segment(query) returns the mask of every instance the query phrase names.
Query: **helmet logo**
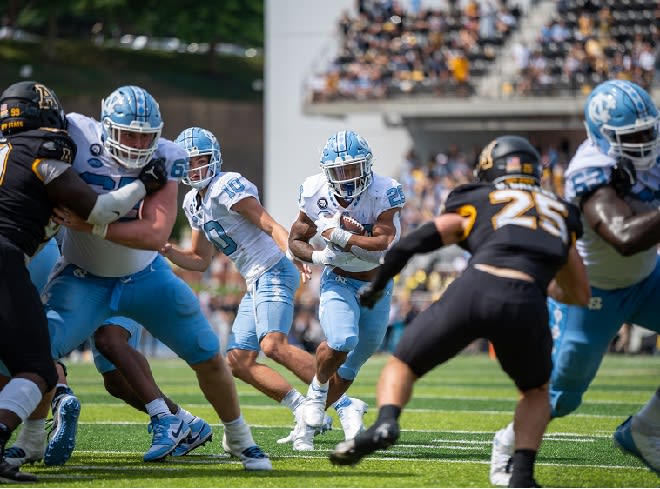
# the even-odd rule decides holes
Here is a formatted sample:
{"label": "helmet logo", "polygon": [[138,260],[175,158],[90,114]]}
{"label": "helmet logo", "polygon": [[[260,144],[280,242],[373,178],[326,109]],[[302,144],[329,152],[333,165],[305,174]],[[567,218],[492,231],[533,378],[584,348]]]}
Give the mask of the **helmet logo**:
{"label": "helmet logo", "polygon": [[588,109],[589,119],[597,124],[605,124],[611,119],[610,110],[616,109],[616,102],[615,98],[607,94],[597,92],[589,103]]}
{"label": "helmet logo", "polygon": [[55,98],[49,89],[45,86],[37,83],[33,86],[39,97],[38,105],[40,109],[57,109],[59,108]]}
{"label": "helmet logo", "polygon": [[493,140],[483,149],[480,155],[479,160],[479,167],[483,170],[487,170],[492,168],[493,164],[492,151],[496,144],[497,144],[497,140]]}

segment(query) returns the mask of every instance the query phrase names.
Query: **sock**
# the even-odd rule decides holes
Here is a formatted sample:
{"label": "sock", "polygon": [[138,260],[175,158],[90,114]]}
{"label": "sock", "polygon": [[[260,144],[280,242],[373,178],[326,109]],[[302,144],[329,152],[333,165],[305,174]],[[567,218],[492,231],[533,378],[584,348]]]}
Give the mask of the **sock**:
{"label": "sock", "polygon": [[534,466],[536,455],[536,451],[529,449],[518,449],[514,451],[513,460],[513,471],[509,486],[510,487],[527,487],[526,484],[533,480],[534,470]]}
{"label": "sock", "polygon": [[344,408],[352,404],[352,402],[350,398],[344,393],[339,399],[332,404],[332,407],[337,411],[339,411]]}
{"label": "sock", "polygon": [[27,445],[40,444],[44,442],[46,437],[45,426],[45,418],[33,419],[28,419],[22,424],[22,428],[14,444],[24,449]]}
{"label": "sock", "polygon": [[391,404],[380,406],[377,422],[388,420],[392,420],[398,421],[401,413],[401,407]]}
{"label": "sock", "polygon": [[223,422],[223,424],[225,428],[228,432],[235,432],[239,430],[245,423],[244,419],[241,414],[239,417],[234,420],[227,422]]}
{"label": "sock", "polygon": [[329,387],[329,380],[324,383],[320,383],[315,375],[310,386],[311,388],[312,386],[315,390],[326,391],[327,391]]}
{"label": "sock", "polygon": [[658,389],[648,402],[640,410],[633,419],[637,418],[643,422],[643,424],[650,426],[660,426],[660,389]]}
{"label": "sock", "polygon": [[500,439],[503,444],[512,447],[515,445],[515,438],[514,425],[512,421],[504,430],[503,436]]}
{"label": "sock", "polygon": [[194,421],[195,417],[195,416],[183,408],[179,406],[179,410],[174,414],[181,419],[186,423],[189,424]]}
{"label": "sock", "polygon": [[163,398],[158,398],[146,404],[145,403],[145,408],[150,416],[155,416],[159,417],[171,414],[169,409]]}
{"label": "sock", "polygon": [[280,402],[281,405],[289,409],[293,412],[304,402],[305,398],[300,392],[293,388],[288,392]]}

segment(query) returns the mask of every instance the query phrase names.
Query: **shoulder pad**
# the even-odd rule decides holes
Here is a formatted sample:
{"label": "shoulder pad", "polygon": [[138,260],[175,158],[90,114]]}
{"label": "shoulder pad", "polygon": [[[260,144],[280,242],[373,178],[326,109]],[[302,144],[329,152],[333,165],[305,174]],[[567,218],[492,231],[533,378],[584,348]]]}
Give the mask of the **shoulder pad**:
{"label": "shoulder pad", "polygon": [[38,150],[37,157],[47,159],[59,160],[71,164],[75,158],[77,149],[76,145],[68,135],[64,134],[54,134],[45,136]]}

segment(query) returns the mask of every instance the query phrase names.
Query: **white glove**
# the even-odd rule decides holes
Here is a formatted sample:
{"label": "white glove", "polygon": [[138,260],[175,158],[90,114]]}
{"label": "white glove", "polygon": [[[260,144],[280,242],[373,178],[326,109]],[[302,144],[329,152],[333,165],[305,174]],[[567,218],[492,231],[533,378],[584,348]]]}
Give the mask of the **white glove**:
{"label": "white glove", "polygon": [[329,246],[320,251],[312,251],[312,263],[319,265],[326,265],[340,267],[340,268],[344,265],[351,262],[355,257],[352,253],[348,252],[332,250]]}
{"label": "white glove", "polygon": [[318,233],[322,234],[325,230],[335,228],[340,228],[341,212],[336,212],[333,216],[327,217],[327,215],[322,215],[313,223],[316,225]]}

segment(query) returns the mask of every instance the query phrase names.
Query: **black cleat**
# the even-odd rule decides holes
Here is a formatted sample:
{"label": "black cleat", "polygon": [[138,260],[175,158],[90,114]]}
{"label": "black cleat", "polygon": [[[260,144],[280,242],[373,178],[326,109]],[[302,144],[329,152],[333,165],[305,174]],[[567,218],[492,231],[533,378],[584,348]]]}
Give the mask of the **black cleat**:
{"label": "black cleat", "polygon": [[337,444],[334,450],[329,456],[331,462],[335,465],[356,465],[364,457],[371,454],[377,450],[381,450],[386,449],[395,444],[399,437],[400,433],[399,427],[396,421],[381,422],[374,425],[366,431],[357,435],[355,439],[341,442]]}
{"label": "black cleat", "polygon": [[0,483],[20,483],[37,482],[38,480],[36,476],[32,474],[23,472],[19,470],[19,467],[13,466],[3,460],[0,464]]}

